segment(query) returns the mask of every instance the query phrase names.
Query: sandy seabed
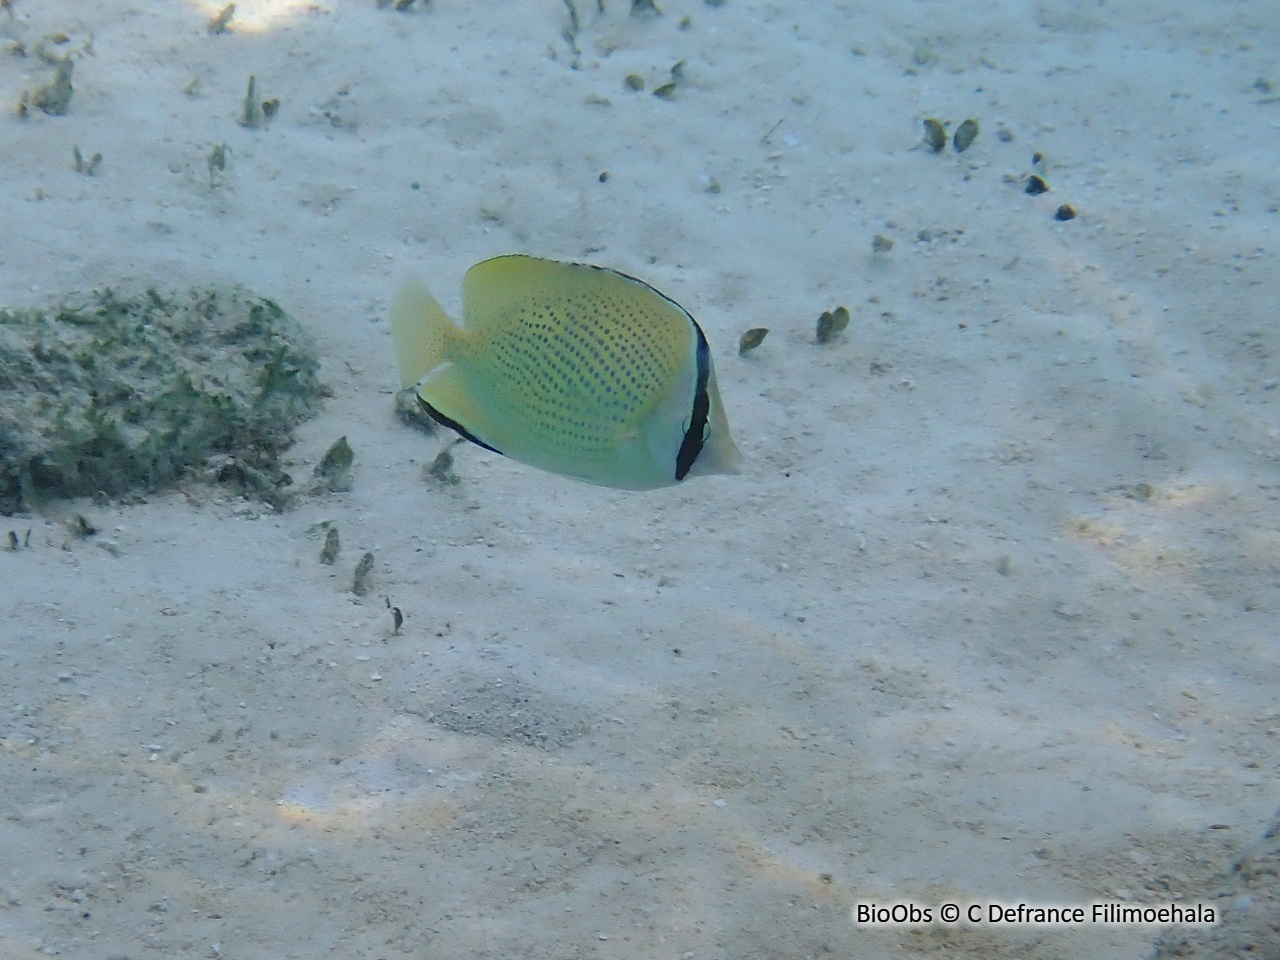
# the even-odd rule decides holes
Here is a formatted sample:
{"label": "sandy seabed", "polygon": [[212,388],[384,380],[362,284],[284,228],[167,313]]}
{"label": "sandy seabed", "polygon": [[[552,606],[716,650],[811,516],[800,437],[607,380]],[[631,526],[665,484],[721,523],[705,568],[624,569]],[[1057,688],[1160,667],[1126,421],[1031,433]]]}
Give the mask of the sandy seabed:
{"label": "sandy seabed", "polygon": [[[6,958],[798,958],[1227,956],[1226,936],[1275,956],[1280,906],[1254,866],[1277,855],[1258,845],[1280,802],[1280,489],[1276,313],[1280,190],[1280,25],[1268,3],[658,1],[662,14],[631,17],[626,0],[579,0],[576,29],[563,0],[421,0],[402,11],[367,0],[241,0],[224,34],[206,29],[218,3],[18,0],[0,14],[0,304],[29,307],[99,285],[240,283],[283,304],[316,338],[333,398],[299,432],[291,470],[301,481],[339,435],[358,457],[351,493],[305,497],[285,513],[194,487],[130,506],[72,502],[0,521],[31,545],[0,552],[0,955]],[[588,487],[460,446],[452,485],[423,474],[445,444],[397,421],[386,307],[400,277],[419,274],[455,312],[462,272],[483,257],[514,251],[605,264],[645,279],[687,306],[707,332],[746,473],[639,495]],[[1145,926],[857,926],[858,903],[1213,903],[1225,919],[1213,932]],[[53,76],[37,44],[75,59],[74,94],[65,116],[15,106]],[[967,152],[922,148],[922,119],[981,123]],[[280,109],[259,129],[239,125],[248,75]],[[833,343],[813,343],[816,317],[843,304],[853,321]],[[343,540],[335,566],[318,562],[324,520]],[[372,594],[352,595],[353,567],[373,553]],[[737,337],[756,325],[772,330],[761,348],[739,358]],[[76,539],[64,523],[79,512],[101,532]],[[91,175],[73,169],[72,150],[103,157]],[[395,635],[387,602],[407,617]],[[1032,172],[1051,190],[1025,193]]]}

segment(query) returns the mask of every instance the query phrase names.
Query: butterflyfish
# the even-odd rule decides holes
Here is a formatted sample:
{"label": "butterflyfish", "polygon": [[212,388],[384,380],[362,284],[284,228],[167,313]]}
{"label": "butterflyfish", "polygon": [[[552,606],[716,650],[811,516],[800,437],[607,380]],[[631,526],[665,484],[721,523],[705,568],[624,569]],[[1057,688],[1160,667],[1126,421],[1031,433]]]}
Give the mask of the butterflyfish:
{"label": "butterflyfish", "polygon": [[642,281],[607,268],[509,254],[470,267],[463,280],[463,320],[455,325],[421,281],[406,280],[392,304],[390,319],[402,387],[415,387],[418,402],[432,418],[482,447],[528,465],[597,485],[630,490],[647,490],[672,485],[693,476],[738,472],[741,456],[732,439],[717,384],[707,339],[694,318],[675,302]]}

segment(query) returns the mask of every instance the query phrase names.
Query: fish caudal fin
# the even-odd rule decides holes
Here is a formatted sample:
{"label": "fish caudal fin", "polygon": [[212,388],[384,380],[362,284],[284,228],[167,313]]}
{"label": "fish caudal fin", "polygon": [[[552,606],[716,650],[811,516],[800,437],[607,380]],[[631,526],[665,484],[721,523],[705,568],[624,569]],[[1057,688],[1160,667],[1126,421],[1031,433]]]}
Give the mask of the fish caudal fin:
{"label": "fish caudal fin", "polygon": [[425,285],[415,279],[409,279],[402,284],[392,304],[390,314],[391,329],[402,389],[415,385],[427,374],[448,360],[451,345],[461,336],[461,332],[440,306]]}
{"label": "fish caudal fin", "polygon": [[708,420],[709,434],[701,451],[687,473],[688,477],[722,474],[741,474],[744,460],[732,438],[713,369],[709,373],[708,389],[710,406]]}

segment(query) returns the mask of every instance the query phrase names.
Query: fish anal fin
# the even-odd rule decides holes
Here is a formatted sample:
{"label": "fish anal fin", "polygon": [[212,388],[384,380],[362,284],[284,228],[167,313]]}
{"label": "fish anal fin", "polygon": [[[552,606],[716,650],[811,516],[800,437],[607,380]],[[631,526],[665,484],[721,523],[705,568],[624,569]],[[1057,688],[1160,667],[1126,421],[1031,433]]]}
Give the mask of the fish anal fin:
{"label": "fish anal fin", "polygon": [[486,436],[487,419],[484,413],[476,404],[463,375],[452,363],[435,368],[418,386],[418,396],[435,418],[467,439],[496,452],[500,452]]}

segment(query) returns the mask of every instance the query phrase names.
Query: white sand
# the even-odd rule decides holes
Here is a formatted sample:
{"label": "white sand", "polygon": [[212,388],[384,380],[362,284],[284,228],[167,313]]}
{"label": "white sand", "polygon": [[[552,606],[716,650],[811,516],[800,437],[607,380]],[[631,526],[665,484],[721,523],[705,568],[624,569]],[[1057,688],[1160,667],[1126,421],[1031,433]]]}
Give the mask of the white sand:
{"label": "white sand", "polygon": [[[298,433],[296,477],[345,433],[359,458],[356,489],[279,514],[195,492],[128,508],[70,504],[48,515],[0,519],[32,543],[0,560],[0,956],[302,958],[1143,957],[1160,928],[858,929],[849,918],[855,903],[1202,901],[1280,805],[1276,340],[1279,101],[1254,82],[1275,69],[1280,28],[1265,4],[889,3],[659,0],[662,18],[633,20],[621,0],[601,20],[584,0],[575,70],[562,0],[440,0],[401,14],[367,0],[242,0],[227,35],[205,32],[215,3],[17,0],[6,30],[28,40],[65,30],[78,57],[70,113],[19,119],[11,105],[53,72],[33,56],[0,53],[0,304],[31,305],[101,284],[242,282],[289,309],[318,338],[334,399]],[[397,422],[386,306],[400,275],[417,272],[454,311],[463,270],[485,256],[515,251],[608,264],[648,280],[687,306],[708,333],[747,472],[642,495],[596,489],[459,447],[457,487],[428,483],[422,472],[443,445]],[[981,121],[979,140],[964,156],[917,149],[923,117]],[[281,110],[263,131],[237,125],[249,73]],[[813,345],[813,321],[839,303],[854,315],[838,343]],[[344,539],[337,568],[321,566],[312,524],[329,519]],[[365,550],[375,553],[376,596],[353,598],[350,572]],[[104,528],[95,539],[69,542],[62,521],[78,510]],[[1050,194],[1023,194],[1033,152],[1045,153]],[[224,141],[232,151],[224,182],[211,188],[205,157]],[[737,336],[758,324],[773,330],[753,356],[736,356]],[[674,101],[650,95],[678,60],[686,66]],[[71,169],[72,146],[105,156],[95,177]],[[393,637],[385,596],[408,616]]]}

